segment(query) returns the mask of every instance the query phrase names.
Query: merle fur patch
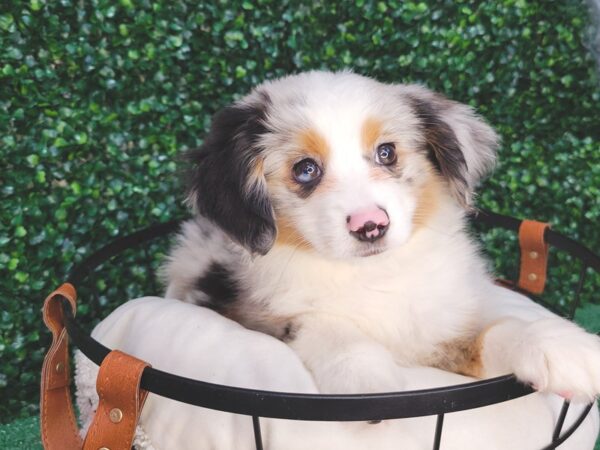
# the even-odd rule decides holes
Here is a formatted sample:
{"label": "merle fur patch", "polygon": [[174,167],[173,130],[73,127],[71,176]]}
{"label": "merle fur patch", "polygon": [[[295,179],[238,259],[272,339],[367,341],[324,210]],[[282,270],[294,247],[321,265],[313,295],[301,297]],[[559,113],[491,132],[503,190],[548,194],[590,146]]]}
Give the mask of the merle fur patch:
{"label": "merle fur patch", "polygon": [[264,95],[262,103],[251,104],[237,104],[224,108],[214,118],[210,131],[201,147],[187,153],[186,161],[193,167],[188,171],[188,198],[202,215],[208,218],[224,230],[233,239],[253,252],[265,254],[273,244],[276,234],[276,228],[271,204],[264,185],[260,179],[255,179],[260,158],[261,150],[257,145],[259,137],[268,131],[264,122],[269,102],[268,96]]}
{"label": "merle fur patch", "polygon": [[204,293],[208,299],[201,305],[221,312],[238,299],[240,291],[239,283],[234,277],[232,272],[218,262],[213,262],[207,271],[203,273],[201,277],[196,282],[195,288]]}
{"label": "merle fur patch", "polygon": [[441,117],[437,112],[442,106],[443,99],[438,102],[410,96],[411,104],[425,134],[425,145],[428,159],[439,173],[448,180],[459,202],[466,206],[469,186],[467,180],[468,169],[465,157],[461,149],[460,144],[453,130]]}
{"label": "merle fur patch", "polygon": [[286,323],[281,334],[280,339],[284,342],[288,343],[294,340],[295,339],[297,334],[298,328],[295,323],[294,323],[290,321]]}

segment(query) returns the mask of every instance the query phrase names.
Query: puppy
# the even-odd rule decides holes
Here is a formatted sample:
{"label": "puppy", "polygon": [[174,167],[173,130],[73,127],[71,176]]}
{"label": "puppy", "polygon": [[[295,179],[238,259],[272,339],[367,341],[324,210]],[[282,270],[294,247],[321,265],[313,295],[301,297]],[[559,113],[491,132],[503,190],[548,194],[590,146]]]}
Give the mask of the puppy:
{"label": "puppy", "polygon": [[408,385],[402,368],[428,366],[479,378],[511,373],[540,390],[590,402],[600,391],[600,339],[556,316],[521,295],[495,285],[479,249],[465,229],[465,215],[471,206],[476,185],[493,167],[499,137],[472,109],[416,85],[385,84],[348,72],[333,73],[316,71],[282,78],[259,85],[250,94],[217,114],[202,147],[189,153],[189,187],[187,201],[198,214],[185,224],[164,268],[168,296],[211,308],[251,329],[261,331],[285,341],[302,359],[322,393],[347,393],[401,391]]}

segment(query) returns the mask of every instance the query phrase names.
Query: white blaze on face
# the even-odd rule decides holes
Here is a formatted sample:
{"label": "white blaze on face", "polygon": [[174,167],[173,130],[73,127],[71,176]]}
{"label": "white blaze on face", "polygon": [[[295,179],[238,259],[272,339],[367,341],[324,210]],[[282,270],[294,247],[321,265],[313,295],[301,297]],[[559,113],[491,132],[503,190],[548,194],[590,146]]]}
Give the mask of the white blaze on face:
{"label": "white blaze on face", "polygon": [[[363,256],[379,252],[404,243],[411,234],[413,213],[416,205],[415,188],[406,180],[417,175],[411,155],[402,154],[398,165],[406,164],[410,167],[398,167],[394,172],[375,163],[375,152],[377,145],[392,141],[400,152],[410,152],[415,146],[412,141],[414,130],[409,129],[415,119],[403,108],[382,106],[366,96],[353,94],[350,98],[330,98],[311,107],[303,107],[307,117],[304,123],[309,123],[313,133],[321,136],[326,143],[327,153],[322,162],[323,175],[319,185],[310,195],[300,201],[280,201],[278,206],[287,217],[292,219],[295,227],[305,240],[323,254],[335,257]],[[384,209],[389,219],[389,226],[384,237],[374,242],[360,241],[348,231],[347,218],[360,211],[376,208]],[[387,127],[381,136],[375,136],[365,149],[365,126],[376,115],[382,116],[393,115],[394,119],[383,119],[376,121]],[[395,122],[404,118],[407,131]]]}
{"label": "white blaze on face", "polygon": [[[373,160],[367,160],[365,154],[360,146],[360,136],[355,136],[353,140],[349,135],[350,139],[340,139],[331,144],[331,159],[325,170],[324,177],[328,177],[326,189],[316,190],[312,196],[307,199],[305,207],[301,208],[302,214],[298,223],[299,229],[319,251],[337,257],[360,256],[387,249],[404,243],[410,235],[412,226],[412,218],[416,202],[413,190],[400,179],[391,177],[380,179],[372,177],[372,171],[385,169],[374,166]],[[360,211],[379,208],[385,211],[389,219],[389,225],[385,237],[372,243],[359,241],[348,231],[347,218]]]}

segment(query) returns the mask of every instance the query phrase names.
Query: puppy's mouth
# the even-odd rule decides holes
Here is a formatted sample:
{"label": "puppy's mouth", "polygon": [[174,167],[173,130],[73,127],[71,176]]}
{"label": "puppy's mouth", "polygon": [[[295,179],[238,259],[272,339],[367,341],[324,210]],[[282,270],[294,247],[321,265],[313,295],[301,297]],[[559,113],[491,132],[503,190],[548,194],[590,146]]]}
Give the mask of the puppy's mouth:
{"label": "puppy's mouth", "polygon": [[366,221],[363,226],[356,228],[350,226],[350,235],[360,242],[355,251],[355,256],[362,257],[366,257],[379,254],[385,251],[388,247],[385,243],[385,236],[389,228],[389,220],[385,211],[386,210],[381,209],[385,215],[385,223],[376,223],[373,221]]}
{"label": "puppy's mouth", "polygon": [[356,252],[356,256],[361,257],[367,257],[376,255],[385,252],[387,249],[387,247],[379,244],[368,244],[365,248],[360,250]]}

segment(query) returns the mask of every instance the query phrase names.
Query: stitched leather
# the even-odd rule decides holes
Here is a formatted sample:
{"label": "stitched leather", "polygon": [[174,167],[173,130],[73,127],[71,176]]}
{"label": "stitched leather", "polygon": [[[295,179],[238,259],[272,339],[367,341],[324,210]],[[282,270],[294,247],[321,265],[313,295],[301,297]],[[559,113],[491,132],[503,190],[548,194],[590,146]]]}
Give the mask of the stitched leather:
{"label": "stitched leather", "polygon": [[[149,364],[119,351],[112,351],[104,360],[99,370],[97,386],[100,402],[84,443],[79,434],[71,399],[68,345],[68,336],[65,328],[61,299],[68,299],[74,315],[76,310],[76,290],[71,284],[65,283],[47,297],[43,307],[43,319],[53,336],[52,344],[45,357],[42,371],[41,382],[40,421],[42,442],[45,450],[97,450],[103,447],[113,450],[130,450],[139,416],[147,395],[146,391],[138,389],[143,371]],[[116,414],[118,421],[111,420],[111,410],[115,418],[115,407],[122,415]]]}
{"label": "stitched leather", "polygon": [[113,450],[130,450],[139,416],[147,395],[147,391],[138,389],[143,371],[150,364],[114,349],[104,360],[99,370],[96,386],[99,397],[99,405],[85,440],[83,450],[96,450],[103,447]]}
{"label": "stitched leather", "polygon": [[68,338],[64,325],[64,320],[61,299],[65,298],[69,301],[74,315],[76,308],[76,291],[71,284],[65,283],[47,297],[43,307],[43,319],[53,336],[52,344],[45,357],[42,370],[41,381],[40,406],[41,415],[40,420],[42,442],[45,450],[80,450],[82,446],[82,441],[79,435],[70,395],[70,378],[68,362]]}
{"label": "stitched leather", "polygon": [[521,224],[519,230],[519,238],[521,255],[520,260],[520,272],[518,286],[522,289],[534,294],[541,294],[544,290],[546,280],[549,246],[544,240],[544,232],[550,225],[546,223],[528,220],[524,220]]}

